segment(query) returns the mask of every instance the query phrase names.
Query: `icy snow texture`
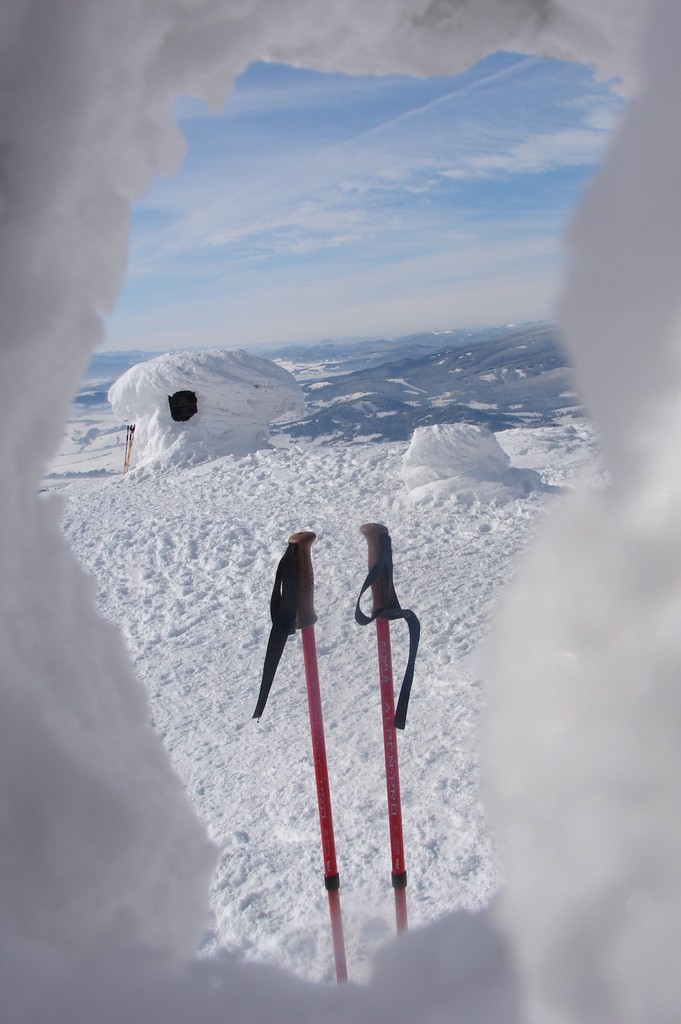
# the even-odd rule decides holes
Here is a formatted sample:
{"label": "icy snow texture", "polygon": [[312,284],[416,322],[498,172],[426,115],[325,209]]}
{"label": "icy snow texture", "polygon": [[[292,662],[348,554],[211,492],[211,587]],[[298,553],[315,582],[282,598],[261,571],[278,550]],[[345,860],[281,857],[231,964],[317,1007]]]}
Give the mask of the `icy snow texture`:
{"label": "icy snow texture", "polygon": [[681,432],[681,291],[679,287],[681,211],[677,196],[681,158],[678,41],[681,36],[681,9],[676,2],[658,3],[647,45],[647,85],[625,120],[600,176],[577,216],[569,238],[569,268],[561,318],[576,353],[583,388],[598,419],[614,484],[602,501],[583,495],[569,503],[544,531],[508,599],[498,627],[485,747],[490,760],[489,788],[508,880],[503,902],[503,919],[523,969],[532,1021],[673,1021],[680,1018],[681,994],[674,954],[681,946],[681,628],[681,477],[677,445]]}
{"label": "icy snow texture", "polygon": [[[681,737],[679,733],[681,488],[676,440],[680,428],[679,303],[681,72],[677,56],[681,17],[677,0],[658,0],[643,74],[635,56],[647,3],[609,0],[448,0],[336,0],[175,0],[7,0],[0,9],[1,330],[3,527],[0,537],[3,640],[2,900],[0,911],[5,1021],[103,1022],[131,1019],[143,1008],[146,1021],[289,1020],[385,1020],[464,1020],[509,1021],[512,1012],[487,1006],[490,975],[498,979],[494,924],[481,918],[482,941],[464,979],[452,979],[437,929],[395,946],[393,970],[363,993],[330,994],[265,972],[220,962],[172,966],[197,940],[210,856],[151,729],[120,643],[92,612],[92,591],[62,545],[55,517],[35,495],[89,352],[101,338],[100,310],[112,307],[124,272],[128,205],[160,173],[174,170],[184,147],[171,117],[176,96],[190,91],[221,105],[235,74],[256,57],[345,71],[449,73],[500,47],[594,62],[607,75],[621,72],[643,88],[573,229],[562,318],[591,411],[599,419],[616,486],[600,506],[583,497],[549,528],[510,596],[497,638],[486,739],[488,790],[508,880],[498,916],[522,994],[522,1019],[543,1024],[677,1022],[681,1005],[679,974]],[[435,977],[422,973],[410,954],[421,941]],[[404,976],[411,999],[393,1004],[389,986]],[[447,939],[466,927],[454,920]]]}
{"label": "icy snow texture", "polygon": [[539,474],[532,470],[511,468],[510,459],[491,431],[479,426],[459,423],[417,428],[403,460],[402,474],[405,485],[414,502],[451,495],[464,504],[477,501],[506,501],[541,488],[542,484]]}
{"label": "icy snow texture", "polygon": [[[267,446],[269,440],[268,423],[288,413],[293,417],[304,415],[305,407],[303,392],[293,376],[274,362],[240,350],[170,353],[132,367],[113,384],[108,395],[114,414],[121,420],[135,425],[134,450],[138,468],[162,460],[165,465],[192,464],[222,454],[243,455]],[[184,389],[193,392],[197,399],[197,413],[186,421],[174,421],[170,413],[169,396]]]}

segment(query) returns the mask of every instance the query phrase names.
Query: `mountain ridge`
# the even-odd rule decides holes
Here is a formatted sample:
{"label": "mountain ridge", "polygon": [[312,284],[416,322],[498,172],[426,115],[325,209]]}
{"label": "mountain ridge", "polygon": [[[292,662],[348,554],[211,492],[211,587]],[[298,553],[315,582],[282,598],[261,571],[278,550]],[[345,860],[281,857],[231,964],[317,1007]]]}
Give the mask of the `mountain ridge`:
{"label": "mountain ridge", "polygon": [[416,427],[448,422],[469,422],[497,431],[520,425],[547,425],[559,416],[583,414],[575,387],[574,375],[554,325],[536,324],[506,331],[485,340],[465,342],[349,372],[300,381],[306,397],[308,415],[299,421],[274,426],[274,430],[298,438],[321,439],[323,444],[343,440],[408,440]]}

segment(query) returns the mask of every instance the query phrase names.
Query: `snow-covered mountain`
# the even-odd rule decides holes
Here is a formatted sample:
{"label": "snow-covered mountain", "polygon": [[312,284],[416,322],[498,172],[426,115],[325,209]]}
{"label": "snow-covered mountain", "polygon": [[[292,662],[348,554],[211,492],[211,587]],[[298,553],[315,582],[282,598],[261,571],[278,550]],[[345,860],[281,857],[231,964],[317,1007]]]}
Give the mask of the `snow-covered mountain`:
{"label": "snow-covered mountain", "polygon": [[294,437],[322,438],[325,443],[354,439],[407,440],[416,427],[441,423],[468,422],[499,430],[522,424],[547,424],[568,413],[582,413],[571,368],[553,325],[534,325],[526,328],[501,330],[475,338],[465,337],[456,344],[441,345],[430,353],[402,355],[354,372],[302,381],[308,408],[307,417],[282,429]]}
{"label": "snow-covered mountain", "polygon": [[417,357],[438,350],[473,344],[507,333],[508,328],[503,326],[491,326],[483,329],[461,330],[426,331],[395,338],[329,339],[312,344],[269,347],[263,350],[262,354],[290,366],[300,378],[316,379],[369,368],[386,362]]}

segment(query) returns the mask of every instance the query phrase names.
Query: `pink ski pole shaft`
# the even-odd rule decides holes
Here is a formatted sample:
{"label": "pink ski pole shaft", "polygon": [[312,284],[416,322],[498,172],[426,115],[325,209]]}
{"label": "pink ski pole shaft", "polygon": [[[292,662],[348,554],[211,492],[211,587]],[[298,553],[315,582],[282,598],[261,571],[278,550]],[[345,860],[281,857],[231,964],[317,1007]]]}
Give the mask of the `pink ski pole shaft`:
{"label": "pink ski pole shaft", "polygon": [[[391,876],[394,894],[397,932],[405,931],[408,926],[406,893],[407,877],[404,849],[397,741],[395,725],[395,706],[389,619],[380,615],[375,618],[376,629],[383,731],[388,815],[392,870]],[[380,557],[380,535],[389,532],[382,524],[370,523],[359,527],[368,542],[368,559],[370,569]],[[371,585],[374,609],[387,608],[390,604],[390,595],[391,580],[381,576]]]}
{"label": "pink ski pole shaft", "polygon": [[288,542],[297,545],[298,552],[297,579],[297,613],[296,624],[301,630],[308,700],[310,725],[324,868],[324,878],[328,899],[336,977],[338,982],[348,980],[340,899],[340,882],[337,864],[320,689],[314,627],[317,617],[314,608],[314,584],[310,548],[316,536],[312,531],[302,531],[291,536]]}

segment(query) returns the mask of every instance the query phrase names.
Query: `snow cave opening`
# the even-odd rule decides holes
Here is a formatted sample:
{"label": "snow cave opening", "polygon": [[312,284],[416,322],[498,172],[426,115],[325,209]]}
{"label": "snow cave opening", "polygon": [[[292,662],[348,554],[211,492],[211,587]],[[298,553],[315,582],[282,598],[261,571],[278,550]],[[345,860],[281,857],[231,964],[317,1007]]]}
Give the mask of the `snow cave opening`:
{"label": "snow cave opening", "polygon": [[173,395],[168,396],[170,411],[172,419],[177,422],[185,422],[191,419],[198,411],[198,405],[196,393],[190,390],[183,390],[175,392]]}

